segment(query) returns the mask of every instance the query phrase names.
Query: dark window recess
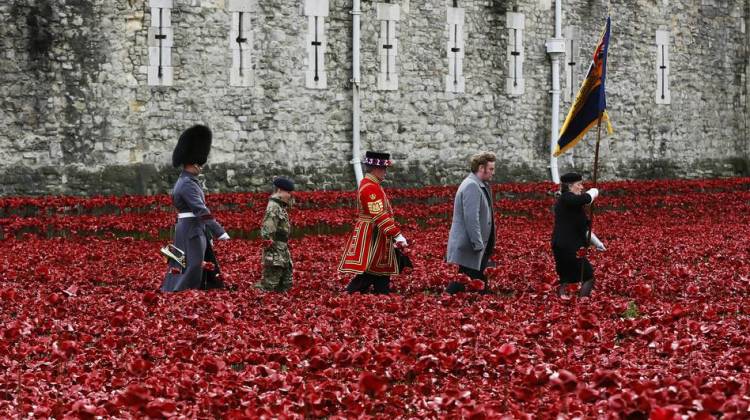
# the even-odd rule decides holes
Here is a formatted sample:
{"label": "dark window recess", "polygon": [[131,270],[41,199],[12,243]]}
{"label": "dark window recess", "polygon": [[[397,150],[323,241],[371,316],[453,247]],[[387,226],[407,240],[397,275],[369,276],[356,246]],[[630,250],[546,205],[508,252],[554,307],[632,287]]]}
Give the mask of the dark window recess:
{"label": "dark window recess", "polygon": [[315,82],[319,81],[319,72],[318,53],[318,49],[322,44],[318,39],[318,16],[314,16],[314,29],[315,37],[314,41],[310,44],[315,47],[315,58],[314,62],[315,70],[314,80]]}
{"label": "dark window recess", "polygon": [[247,38],[242,35],[244,34],[243,27],[243,17],[244,13],[239,11],[238,34],[236,39],[239,49],[239,76],[242,77],[243,75],[243,44],[247,43]]}
{"label": "dark window recess", "polygon": [[[458,25],[454,25],[454,47],[452,47],[450,51],[454,53],[454,85],[458,85],[458,53],[460,52],[460,48],[458,48],[457,35],[458,29]],[[454,0],[454,7],[456,7],[456,3]]]}
{"label": "dark window recess", "polygon": [[382,48],[386,50],[386,80],[390,81],[390,54],[388,54],[388,50],[392,49],[393,45],[389,43],[390,37],[390,21],[386,21],[386,39],[385,37],[386,44],[384,44]]}
{"label": "dark window recess", "polygon": [[518,50],[518,45],[517,41],[518,33],[518,29],[513,29],[514,33],[514,48],[511,54],[513,57],[513,69],[514,87],[518,86],[517,85],[517,81],[518,77],[517,72],[517,63],[518,57],[521,53]]}
{"label": "dark window recess", "polygon": [[155,39],[157,39],[159,43],[159,52],[158,73],[158,77],[161,78],[163,77],[162,62],[162,46],[163,40],[167,39],[167,35],[163,33],[163,10],[161,7],[159,10],[159,33],[155,35]]}
{"label": "dark window recess", "polygon": [[571,55],[570,57],[571,61],[566,64],[569,66],[571,66],[571,68],[577,64],[575,61],[572,61],[576,58],[573,56],[574,52],[574,40],[571,40],[570,43],[570,47]]}
{"label": "dark window recess", "polygon": [[665,48],[663,44],[661,47],[661,64],[659,68],[661,72],[661,99],[665,99],[665,72],[667,67],[665,64]]}
{"label": "dark window recess", "polygon": [[575,41],[571,39],[570,42],[570,60],[567,64],[570,68],[570,82],[571,86],[569,87],[569,91],[572,97],[572,95],[573,90],[572,86],[575,82],[575,78],[574,67],[577,63],[575,60],[574,51],[574,43]]}

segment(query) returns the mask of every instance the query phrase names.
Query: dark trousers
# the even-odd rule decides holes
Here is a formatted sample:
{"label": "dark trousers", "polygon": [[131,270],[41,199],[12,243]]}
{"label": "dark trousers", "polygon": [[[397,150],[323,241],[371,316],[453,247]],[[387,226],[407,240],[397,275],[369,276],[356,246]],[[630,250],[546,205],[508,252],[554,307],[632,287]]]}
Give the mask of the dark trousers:
{"label": "dark trousers", "polygon": [[[478,279],[484,281],[484,288],[480,293],[489,293],[488,281],[484,273],[489,264],[489,260],[494,251],[495,243],[495,231],[494,218],[491,227],[490,236],[486,247],[483,252],[479,270],[474,269],[459,265],[458,273],[467,275],[472,279]],[[446,293],[453,294],[465,291],[465,285],[459,282],[450,282],[446,288]],[[485,196],[489,203],[492,202],[487,191],[485,190]]]}
{"label": "dark trousers", "polygon": [[[560,280],[560,284],[567,283],[576,283],[593,279],[594,275],[593,268],[587,258],[578,258],[575,249],[567,249],[553,246],[553,254],[555,262],[555,268]],[[583,279],[581,275],[583,271]]]}
{"label": "dark trousers", "polygon": [[203,270],[202,286],[201,289],[224,289],[224,284],[220,272],[219,264],[216,258],[211,241],[207,241],[207,247],[204,256],[204,261],[211,262],[214,266],[214,271]]}
{"label": "dark trousers", "polygon": [[378,294],[388,294],[390,291],[389,285],[390,281],[390,276],[384,276],[367,273],[363,273],[355,276],[347,286],[345,290],[349,293],[353,293],[357,292],[362,293],[368,293],[371,285],[373,287],[373,293]]}
{"label": "dark trousers", "polygon": [[[481,291],[484,293],[488,292],[487,279],[484,273],[484,267],[481,271],[462,266],[459,266],[458,273],[465,274],[472,279],[476,279],[484,281],[484,290]],[[455,294],[460,292],[464,292],[466,288],[464,284],[460,282],[450,282],[446,288],[446,292],[450,294]]]}
{"label": "dark trousers", "polygon": [[[476,270],[471,268],[459,265],[458,273],[466,275],[472,279],[482,280],[484,283],[484,288],[480,293],[488,293],[489,291],[487,279],[484,272],[488,265],[490,256],[492,252],[492,248],[485,250],[480,265],[480,270]],[[459,282],[450,282],[446,288],[446,292],[450,294],[454,294],[466,291],[465,285]]]}

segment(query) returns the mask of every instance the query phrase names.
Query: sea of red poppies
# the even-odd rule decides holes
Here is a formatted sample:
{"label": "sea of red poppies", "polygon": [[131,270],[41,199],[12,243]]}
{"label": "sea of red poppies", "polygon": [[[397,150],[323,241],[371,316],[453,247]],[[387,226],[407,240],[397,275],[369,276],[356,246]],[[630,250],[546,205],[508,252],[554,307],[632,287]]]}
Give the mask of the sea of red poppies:
{"label": "sea of red poppies", "polygon": [[157,291],[167,267],[157,250],[168,242],[175,212],[168,196],[0,198],[0,417],[161,417],[213,418],[392,417],[541,418],[750,418],[750,178],[713,180],[617,182],[600,184],[602,194],[596,203],[594,230],[609,250],[590,255],[598,279],[592,298],[559,299],[554,292],[556,278],[549,245],[554,197],[551,184],[496,184],[497,267],[489,273],[492,293],[449,296],[442,291],[456,277],[456,268],[443,263],[455,187],[388,190],[416,267],[411,273],[393,277],[391,296],[343,294],[348,278],[336,272],[345,234],[355,216],[353,192],[300,192],[290,213],[294,231],[290,244],[294,262],[294,288],[286,294],[262,293],[253,287],[261,272],[258,230],[267,194],[209,194],[209,206],[234,239],[215,245],[228,290],[166,294]]}

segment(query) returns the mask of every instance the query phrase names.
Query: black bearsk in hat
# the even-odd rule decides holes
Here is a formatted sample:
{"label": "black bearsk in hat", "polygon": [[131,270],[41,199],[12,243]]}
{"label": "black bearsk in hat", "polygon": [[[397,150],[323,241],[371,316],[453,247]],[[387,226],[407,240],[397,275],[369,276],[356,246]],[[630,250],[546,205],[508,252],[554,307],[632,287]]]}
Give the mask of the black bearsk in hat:
{"label": "black bearsk in hat", "polygon": [[392,161],[390,159],[390,154],[388,153],[375,152],[367,151],[365,156],[364,163],[370,166],[387,167],[392,165]]}
{"label": "black bearsk in hat", "polygon": [[207,126],[201,125],[194,125],[183,132],[179,138],[178,142],[173,152],[172,161],[174,167],[187,164],[195,164],[204,165],[206,161],[211,148],[212,136],[212,132]]}

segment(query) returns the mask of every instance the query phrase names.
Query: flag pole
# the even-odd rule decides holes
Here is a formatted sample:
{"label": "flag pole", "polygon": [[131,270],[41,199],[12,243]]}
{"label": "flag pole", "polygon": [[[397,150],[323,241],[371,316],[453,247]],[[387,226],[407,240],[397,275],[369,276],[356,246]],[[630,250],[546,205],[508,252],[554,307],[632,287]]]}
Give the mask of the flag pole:
{"label": "flag pole", "polygon": [[[593,188],[597,188],[598,176],[598,166],[600,145],[601,133],[601,124],[603,115],[603,111],[599,114],[597,126],[597,137],[596,141],[594,162],[593,179]],[[585,247],[586,251],[590,247],[593,228],[594,214],[594,202],[593,199],[589,207],[589,228]],[[584,268],[585,266],[582,259],[581,264],[581,274],[580,279],[582,284],[584,280]]]}

